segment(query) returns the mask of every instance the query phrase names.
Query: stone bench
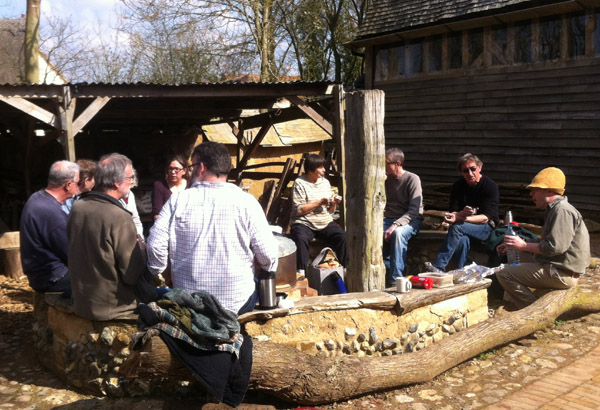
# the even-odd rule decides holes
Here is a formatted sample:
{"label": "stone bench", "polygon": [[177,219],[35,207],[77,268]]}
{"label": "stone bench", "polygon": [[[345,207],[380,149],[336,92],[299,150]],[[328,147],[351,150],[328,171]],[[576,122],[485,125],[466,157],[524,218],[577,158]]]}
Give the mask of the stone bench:
{"label": "stone bench", "polygon": [[[289,309],[258,310],[239,316],[246,333],[254,338],[255,349],[262,343],[271,342],[291,346],[309,355],[331,356],[385,356],[408,353],[426,348],[440,340],[488,318],[487,291],[490,281],[486,279],[478,283],[456,285],[452,287],[426,290],[417,289],[405,294],[398,293],[393,289],[360,293],[304,298]],[[104,322],[87,320],[74,315],[71,305],[58,295],[35,293],[34,304],[36,342],[34,347],[44,365],[71,384],[94,394],[118,396],[150,395],[159,392],[204,391],[185,367],[171,355],[159,337],[154,337],[139,351],[132,351],[130,344],[132,335],[137,329],[135,316]],[[254,367],[268,365],[254,361]]]}

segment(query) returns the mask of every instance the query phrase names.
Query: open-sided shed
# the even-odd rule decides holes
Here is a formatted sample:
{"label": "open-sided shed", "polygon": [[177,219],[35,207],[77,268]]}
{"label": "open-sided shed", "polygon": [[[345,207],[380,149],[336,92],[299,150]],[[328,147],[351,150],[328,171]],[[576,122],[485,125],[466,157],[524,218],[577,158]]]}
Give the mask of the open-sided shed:
{"label": "open-sided shed", "polygon": [[[342,154],[341,100],[342,86],[329,82],[252,83],[226,82],[216,83],[176,85],[141,84],[90,84],[86,83],[59,85],[0,85],[0,143],[3,148],[0,155],[0,201],[2,212],[1,217],[13,230],[18,219],[17,211],[30,192],[44,185],[49,165],[57,159],[97,158],[103,154],[116,151],[131,157],[142,180],[160,177],[164,160],[169,153],[190,153],[203,127],[216,122],[228,123],[237,139],[234,177],[246,167],[269,131],[278,124],[300,119],[309,119],[334,139],[338,153]],[[257,114],[242,118],[243,110],[260,110]],[[289,108],[280,108],[281,100],[289,100]],[[250,137],[244,130],[259,129]]]}

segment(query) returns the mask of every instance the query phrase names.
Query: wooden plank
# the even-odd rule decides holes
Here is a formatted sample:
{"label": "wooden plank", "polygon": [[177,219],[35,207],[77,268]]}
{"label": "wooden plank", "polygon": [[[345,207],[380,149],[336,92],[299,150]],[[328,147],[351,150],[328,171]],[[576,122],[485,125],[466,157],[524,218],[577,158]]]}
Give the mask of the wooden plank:
{"label": "wooden plank", "polygon": [[479,282],[467,284],[461,284],[446,288],[414,289],[408,293],[397,293],[394,288],[368,292],[358,292],[327,296],[305,297],[295,302],[294,308],[286,309],[280,308],[264,311],[256,310],[239,316],[240,323],[268,320],[273,318],[312,312],[361,309],[395,310],[399,314],[406,314],[418,308],[429,305],[484,289],[490,286],[491,280],[485,279]]}
{"label": "wooden plank", "polygon": [[331,136],[333,136],[333,128],[331,122],[326,118],[320,114],[303,100],[299,96],[290,95],[285,97],[286,99],[296,106],[301,110],[320,127]]}
{"label": "wooden plank", "polygon": [[111,97],[97,97],[77,118],[73,123],[73,135],[77,135],[98,112],[110,101]]}
{"label": "wooden plank", "polygon": [[53,127],[58,128],[60,127],[60,122],[58,117],[52,113],[25,99],[20,97],[7,97],[0,94],[0,100],[41,121]]}
{"label": "wooden plank", "polygon": [[266,135],[268,131],[273,124],[272,116],[264,123],[259,131],[250,145],[246,150],[242,158],[236,165],[236,169],[241,175],[241,172],[245,167],[247,163],[254,153],[254,152],[260,144]]}
{"label": "wooden plank", "polygon": [[267,219],[269,223],[274,224],[280,212],[281,200],[281,196],[284,189],[286,188],[290,181],[295,168],[296,162],[293,158],[288,158],[285,166],[281,174],[279,181],[277,182],[272,204],[270,208],[267,213]]}

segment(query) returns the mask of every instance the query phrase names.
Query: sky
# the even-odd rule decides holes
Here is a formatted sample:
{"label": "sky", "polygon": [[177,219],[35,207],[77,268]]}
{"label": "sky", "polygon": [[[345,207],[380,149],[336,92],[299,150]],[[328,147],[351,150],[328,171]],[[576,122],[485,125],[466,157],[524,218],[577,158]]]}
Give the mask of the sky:
{"label": "sky", "polygon": [[[115,19],[115,7],[119,4],[119,0],[41,0],[41,17],[43,25],[44,16],[55,16],[65,18],[71,16],[76,19],[84,26],[90,27],[98,24],[99,19],[106,26],[110,26],[111,21]],[[0,0],[0,17],[10,18],[14,18],[26,13],[27,0]]]}

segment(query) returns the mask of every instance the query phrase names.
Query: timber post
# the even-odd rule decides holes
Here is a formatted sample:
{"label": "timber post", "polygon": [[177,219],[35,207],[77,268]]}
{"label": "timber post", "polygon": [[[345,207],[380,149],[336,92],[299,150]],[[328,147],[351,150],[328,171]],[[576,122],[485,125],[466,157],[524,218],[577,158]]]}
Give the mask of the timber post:
{"label": "timber post", "polygon": [[385,268],[382,255],[383,233],[383,212],[385,205],[385,145],[383,124],[384,118],[384,92],[380,90],[366,90],[346,94],[345,138],[345,164],[353,164],[345,170],[346,180],[346,222],[348,256],[346,276],[348,290],[352,292],[368,291],[385,288]]}

